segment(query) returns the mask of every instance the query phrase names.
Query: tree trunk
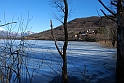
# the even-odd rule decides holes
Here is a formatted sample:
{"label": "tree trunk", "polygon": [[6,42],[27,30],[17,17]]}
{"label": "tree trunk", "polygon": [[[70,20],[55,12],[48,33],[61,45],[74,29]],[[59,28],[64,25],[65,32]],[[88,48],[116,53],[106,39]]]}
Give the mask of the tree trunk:
{"label": "tree trunk", "polygon": [[124,11],[123,13],[124,10],[122,4],[122,0],[118,0],[117,5],[117,23],[118,27],[117,38],[117,57],[116,72],[116,83],[124,83],[124,24],[123,26],[124,22]]}
{"label": "tree trunk", "polygon": [[67,59],[64,60],[63,58],[63,62],[62,73],[62,79],[63,83],[68,83],[68,79],[67,68]]}
{"label": "tree trunk", "polygon": [[63,55],[62,59],[63,57],[63,61],[62,74],[62,79],[63,83],[68,83],[68,79],[67,70],[67,58],[66,54],[68,42],[68,35],[67,26],[68,12],[68,5],[67,0],[63,0],[65,6],[64,17],[64,24],[63,22],[64,27],[64,31],[65,39],[63,49]]}

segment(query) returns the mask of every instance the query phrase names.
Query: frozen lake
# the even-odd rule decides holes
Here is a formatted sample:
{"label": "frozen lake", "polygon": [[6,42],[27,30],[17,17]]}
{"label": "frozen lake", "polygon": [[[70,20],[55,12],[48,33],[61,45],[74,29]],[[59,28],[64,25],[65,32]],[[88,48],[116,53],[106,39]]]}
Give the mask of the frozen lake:
{"label": "frozen lake", "polygon": [[[101,81],[107,83],[114,83],[115,81],[115,76],[116,58],[116,49],[110,48],[105,48],[98,44],[99,43],[91,42],[82,42],[70,41],[68,47],[67,53],[68,67],[68,75],[71,76],[76,76],[81,82],[82,78],[84,80],[91,80],[90,83],[100,83]],[[30,76],[32,76],[32,83],[48,83],[53,80],[55,76],[61,76],[62,59],[61,58],[58,53],[56,49],[53,41],[34,40],[26,40],[26,44],[27,43],[25,47],[26,54],[27,55],[23,57],[26,57],[28,71],[30,72]],[[63,42],[59,40],[58,44],[61,50]],[[23,79],[25,79],[27,77],[24,75],[22,75]],[[28,83],[27,79],[26,81],[24,80],[24,83]],[[17,44],[16,42],[15,44]]]}

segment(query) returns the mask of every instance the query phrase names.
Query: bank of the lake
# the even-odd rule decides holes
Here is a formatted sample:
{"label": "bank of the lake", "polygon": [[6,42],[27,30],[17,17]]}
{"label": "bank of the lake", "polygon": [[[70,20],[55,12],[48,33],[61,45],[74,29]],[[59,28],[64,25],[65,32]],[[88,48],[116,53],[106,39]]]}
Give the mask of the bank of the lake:
{"label": "bank of the lake", "polygon": [[97,43],[98,43],[104,47],[111,48],[116,48],[117,46],[117,41],[115,42],[115,46],[113,46],[111,41],[109,40],[100,40],[102,41],[97,41]]}

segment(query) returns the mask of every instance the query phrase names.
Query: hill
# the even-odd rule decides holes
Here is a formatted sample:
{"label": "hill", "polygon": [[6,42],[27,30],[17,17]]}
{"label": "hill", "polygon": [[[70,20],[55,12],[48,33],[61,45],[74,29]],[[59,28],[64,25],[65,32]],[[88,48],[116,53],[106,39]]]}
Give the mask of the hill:
{"label": "hill", "polygon": [[[69,40],[78,40],[91,41],[95,41],[104,39],[108,39],[108,35],[107,35],[109,28],[111,28],[112,25],[115,24],[114,22],[109,19],[105,19],[107,18],[103,16],[104,17],[93,16],[91,17],[81,18],[77,18],[68,22],[67,27],[68,25],[68,30]],[[53,40],[52,36],[51,35],[51,30],[46,30],[48,31],[45,31],[38,33],[25,37],[27,39],[43,40]],[[63,25],[61,25],[53,29],[53,32],[57,40],[63,40],[64,38]]]}

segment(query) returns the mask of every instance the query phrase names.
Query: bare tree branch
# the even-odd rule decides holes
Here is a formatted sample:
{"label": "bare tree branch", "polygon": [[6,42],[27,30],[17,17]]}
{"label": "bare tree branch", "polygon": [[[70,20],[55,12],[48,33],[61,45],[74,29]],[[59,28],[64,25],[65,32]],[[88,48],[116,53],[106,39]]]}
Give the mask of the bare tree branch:
{"label": "bare tree branch", "polygon": [[53,29],[52,20],[50,20],[51,33],[52,36],[54,40],[55,44],[56,47],[58,51],[62,58],[63,58],[63,55],[59,48],[57,44],[57,41],[53,33]]}
{"label": "bare tree branch", "polygon": [[55,6],[63,12],[65,12],[64,9],[64,7],[62,3],[61,4],[61,0],[60,2],[56,1],[54,1],[54,5],[55,4],[57,5]]}
{"label": "bare tree branch", "polygon": [[103,7],[113,15],[116,16],[116,14],[109,9],[109,8],[105,6],[103,2],[101,0],[97,0],[103,5]]}
{"label": "bare tree branch", "polygon": [[59,21],[59,22],[63,24],[62,18],[64,17],[62,15],[60,19],[57,15],[53,14],[55,19]]}
{"label": "bare tree branch", "polygon": [[118,22],[114,19],[115,18],[107,15],[106,14],[102,9],[100,9],[103,14],[109,19],[110,19],[115,22]]}
{"label": "bare tree branch", "polygon": [[117,3],[116,5],[112,0],[111,3],[112,5],[117,7]]}

